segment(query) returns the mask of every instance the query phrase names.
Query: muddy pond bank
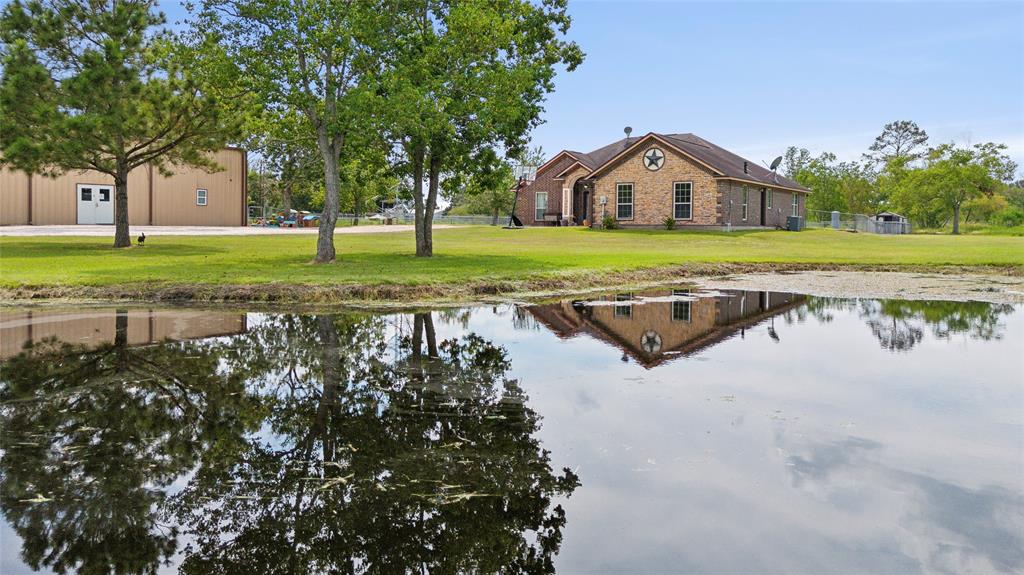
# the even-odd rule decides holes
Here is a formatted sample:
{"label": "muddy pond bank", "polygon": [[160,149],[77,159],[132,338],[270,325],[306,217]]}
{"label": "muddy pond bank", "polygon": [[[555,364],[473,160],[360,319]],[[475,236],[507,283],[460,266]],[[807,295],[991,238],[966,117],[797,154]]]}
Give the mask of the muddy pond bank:
{"label": "muddy pond bank", "polygon": [[805,264],[745,264],[715,263],[685,265],[593,274],[578,273],[512,280],[482,278],[472,282],[411,285],[323,284],[319,285],[280,283],[256,284],[129,283],[98,286],[45,285],[0,288],[0,303],[11,305],[94,302],[280,304],[400,306],[481,303],[546,299],[611,290],[634,289],[685,282],[706,288],[781,290],[821,296],[914,299],[940,299],[952,301],[983,301],[993,303],[1024,303],[1024,271],[1018,266],[864,266]]}

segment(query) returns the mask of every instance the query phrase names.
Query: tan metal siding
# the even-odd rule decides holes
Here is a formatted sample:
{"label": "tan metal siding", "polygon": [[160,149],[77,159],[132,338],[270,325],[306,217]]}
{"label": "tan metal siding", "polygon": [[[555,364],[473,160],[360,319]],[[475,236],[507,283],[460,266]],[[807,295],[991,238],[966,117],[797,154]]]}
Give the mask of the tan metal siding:
{"label": "tan metal siding", "polygon": [[28,224],[28,178],[25,173],[4,168],[0,168],[0,225],[21,225]]}
{"label": "tan metal siding", "polygon": [[[242,224],[241,215],[244,207],[243,196],[244,152],[240,150],[228,149],[217,153],[214,158],[222,170],[209,174],[200,169],[182,170],[167,178],[154,171],[154,225],[236,226]],[[206,206],[198,206],[196,202],[196,192],[199,188],[208,190]]]}
{"label": "tan metal siding", "polygon": [[[209,174],[198,168],[182,167],[172,177],[165,177],[153,170],[152,211],[150,207],[150,168],[146,165],[130,172],[128,187],[129,222],[133,225],[179,225],[234,226],[244,225],[245,151],[233,148],[219,151],[213,157],[222,170]],[[76,184],[113,184],[112,178],[96,171],[66,172],[54,179],[34,174],[32,178],[32,225],[64,225],[77,223]],[[0,169],[0,225],[28,225],[28,179],[23,173]],[[208,189],[208,206],[196,206],[196,192],[198,188]]]}
{"label": "tan metal siding", "polygon": [[[115,342],[118,312],[114,310],[99,310],[84,312],[49,310],[0,311],[0,361],[18,354],[27,344],[52,339],[65,343],[84,346],[90,349]],[[167,341],[181,341],[244,333],[247,327],[245,314],[222,312],[190,311],[128,310],[127,315],[127,344],[132,346]]]}

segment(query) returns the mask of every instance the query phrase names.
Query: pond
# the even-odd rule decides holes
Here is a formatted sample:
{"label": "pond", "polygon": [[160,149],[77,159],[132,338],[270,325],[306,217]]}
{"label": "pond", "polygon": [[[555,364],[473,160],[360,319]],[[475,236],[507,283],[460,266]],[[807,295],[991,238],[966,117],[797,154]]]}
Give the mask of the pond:
{"label": "pond", "polygon": [[411,572],[989,573],[1024,572],[1024,308],[998,304],[819,298],[771,292],[701,292],[681,287],[546,303],[416,311],[281,313],[186,309],[10,308],[0,311],[0,572],[228,573]]}

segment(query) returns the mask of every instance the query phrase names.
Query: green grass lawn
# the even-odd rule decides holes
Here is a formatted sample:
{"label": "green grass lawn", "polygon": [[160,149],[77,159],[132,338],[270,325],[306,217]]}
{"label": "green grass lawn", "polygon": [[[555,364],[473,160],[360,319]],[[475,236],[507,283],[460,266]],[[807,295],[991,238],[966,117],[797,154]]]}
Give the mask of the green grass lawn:
{"label": "green grass lawn", "polygon": [[566,272],[615,271],[693,262],[779,262],[833,264],[1024,266],[1024,238],[1003,236],[889,236],[820,230],[797,233],[778,231],[738,232],[597,231],[580,228],[534,228],[511,231],[484,226],[435,230],[435,258],[415,258],[412,232],[336,236],[339,261],[332,265],[310,265],[315,246],[315,235],[190,237],[178,236],[150,236],[144,248],[113,249],[110,238],[74,237],[0,237],[0,287],[108,285],[141,282],[205,284],[251,284],[277,282],[308,284],[360,284],[364,285],[454,283],[473,280],[503,280],[536,279]]}

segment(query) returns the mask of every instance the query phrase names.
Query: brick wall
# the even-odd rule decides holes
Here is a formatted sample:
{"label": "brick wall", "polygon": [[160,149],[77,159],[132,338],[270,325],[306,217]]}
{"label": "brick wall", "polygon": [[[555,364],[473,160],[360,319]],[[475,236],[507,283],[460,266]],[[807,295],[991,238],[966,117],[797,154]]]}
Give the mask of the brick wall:
{"label": "brick wall", "polygon": [[[792,192],[788,190],[776,189],[756,184],[747,184],[730,180],[720,180],[718,184],[719,194],[719,218],[718,223],[722,225],[729,223],[736,227],[749,226],[785,227],[787,218],[792,212]],[[771,189],[772,197],[770,210],[766,205],[764,223],[761,220],[762,189],[767,205],[767,193]],[[743,188],[746,184],[748,191],[748,200],[747,219],[743,219]],[[799,206],[799,215],[805,215],[806,194],[798,194]]]}
{"label": "brick wall", "polygon": [[[692,182],[692,217],[687,220],[677,220],[677,225],[684,227],[688,225],[715,225],[717,221],[717,201],[716,194],[717,184],[710,171],[686,157],[663,145],[653,143],[649,146],[642,146],[636,151],[618,162],[614,167],[600,175],[596,182],[593,200],[593,211],[595,223],[600,224],[602,217],[601,195],[607,197],[606,213],[616,216],[616,191],[618,183],[632,183],[634,187],[634,213],[632,219],[619,221],[622,226],[662,226],[667,218],[673,216],[674,182],[687,181]],[[644,166],[643,155],[652,147],[658,147],[665,155],[665,161],[659,170],[651,171]]]}
{"label": "brick wall", "polygon": [[537,192],[548,192],[548,206],[546,212],[551,213],[561,213],[561,204],[563,180],[555,180],[553,178],[576,161],[566,154],[557,161],[547,167],[536,175],[536,179],[521,192],[514,211],[524,225],[554,225],[554,222],[540,222],[535,220],[535,201]]}

